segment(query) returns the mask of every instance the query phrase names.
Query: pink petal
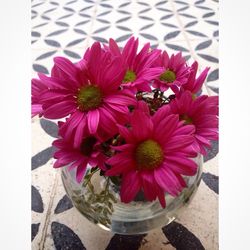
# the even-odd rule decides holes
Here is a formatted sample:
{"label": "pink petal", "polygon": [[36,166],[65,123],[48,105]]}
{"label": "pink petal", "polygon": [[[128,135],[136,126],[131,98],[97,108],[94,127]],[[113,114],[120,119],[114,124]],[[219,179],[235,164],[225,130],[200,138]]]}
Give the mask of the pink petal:
{"label": "pink petal", "polygon": [[77,68],[78,67],[81,71],[83,71],[87,69],[87,61],[84,59],[82,59],[75,64]]}
{"label": "pink petal", "polygon": [[68,91],[73,88],[75,89],[76,87],[74,82],[69,80],[69,79],[58,78],[54,77],[49,77],[41,73],[38,73],[39,78],[43,81],[42,82],[50,88],[56,88],[63,89],[67,89]]}
{"label": "pink petal", "polygon": [[151,62],[147,63],[149,60],[146,59],[150,59],[149,55],[150,43],[146,43],[148,44],[145,44],[141,50],[136,57],[133,64],[133,69],[136,73],[137,72],[142,68],[146,68],[150,67],[152,63],[151,64],[149,63]]}
{"label": "pink petal", "polygon": [[[87,58],[88,64],[88,68],[89,72],[93,78],[94,79],[90,79],[97,84],[99,84],[100,83],[102,79],[100,79],[100,73],[101,73],[99,69],[99,63],[103,62],[100,60],[102,52],[101,50],[101,46],[99,42],[95,42],[91,47],[88,54],[88,60]],[[98,57],[98,61],[97,59]]]}
{"label": "pink petal", "polygon": [[[135,37],[131,37],[125,45],[122,51],[122,55],[124,59],[125,57],[126,61],[127,61],[127,60],[131,54],[132,52],[133,50],[134,52],[134,47],[136,46],[136,42],[134,38]],[[138,41],[137,43],[137,48],[138,46]],[[129,66],[131,66],[130,64]]]}
{"label": "pink petal", "polygon": [[166,145],[167,142],[169,137],[175,130],[178,124],[179,120],[179,119],[178,115],[170,115],[161,120],[158,124],[154,123],[155,130],[154,131],[154,136],[162,145]]}
{"label": "pink petal", "polygon": [[135,167],[134,162],[130,159],[123,159],[123,161],[121,162],[116,163],[115,165],[110,168],[112,169],[107,170],[105,173],[105,175],[110,176],[114,176],[127,173],[128,172],[134,169],[135,169]]}
{"label": "pink petal", "polygon": [[77,80],[76,78],[78,73],[78,71],[76,67],[71,61],[66,58],[62,57],[54,57],[54,61],[57,67],[58,67],[64,72],[72,79]]}
{"label": "pink petal", "polygon": [[87,124],[86,123],[86,116],[84,115],[82,115],[81,120],[79,122],[77,127],[76,128],[74,139],[74,146],[75,148],[79,148],[81,144],[83,138],[84,132],[84,128],[85,128]]}
{"label": "pink petal", "polygon": [[124,105],[135,105],[136,103],[136,102],[135,98],[133,98],[123,95],[118,94],[114,94],[114,95],[107,96],[104,100],[105,102],[113,104]]}
{"label": "pink petal", "polygon": [[130,171],[130,172],[124,175],[123,175],[122,179],[121,190],[121,201],[127,203],[128,203],[133,200],[140,189],[141,187],[141,185],[139,177],[136,172],[132,171]]}
{"label": "pink petal", "polygon": [[44,117],[51,119],[58,119],[63,118],[68,115],[74,111],[76,107],[74,102],[70,101],[66,100],[68,101],[63,101],[55,104],[44,110]]}
{"label": "pink petal", "polygon": [[185,181],[181,175],[179,174],[175,174],[177,178],[179,181],[179,182],[183,188],[187,187],[187,185]]}
{"label": "pink petal", "polygon": [[180,191],[180,185],[178,180],[174,174],[173,175],[172,171],[163,167],[161,167],[154,170],[154,176],[159,186],[170,194],[174,196],[176,196],[178,195],[178,191]]}
{"label": "pink petal", "polygon": [[196,60],[191,66],[190,74],[188,78],[188,80],[183,86],[184,89],[192,91],[192,93],[197,93],[193,91],[195,87],[195,78],[198,68],[198,63]]}
{"label": "pink petal", "polygon": [[109,41],[109,45],[111,52],[115,55],[120,56],[121,54],[120,50],[116,42],[115,42],[111,37]]}
{"label": "pink petal", "polygon": [[123,144],[125,145],[115,146],[111,146],[111,148],[117,151],[123,151],[130,152],[134,150],[135,146],[136,145],[130,144]]}
{"label": "pink petal", "polygon": [[205,138],[196,134],[195,137],[197,139],[198,143],[203,145],[207,147],[210,147],[211,145],[209,141],[210,140],[208,140]]}
{"label": "pink petal", "polygon": [[132,143],[136,140],[135,139],[132,133],[131,134],[131,130],[130,130],[124,126],[118,125],[117,125],[119,129],[119,131],[121,135],[125,140],[127,143]]}
{"label": "pink petal", "polygon": [[76,179],[79,184],[81,182],[86,171],[87,163],[87,161],[86,161],[84,162],[83,162],[81,166],[78,166],[76,173]]}
{"label": "pink petal", "polygon": [[97,130],[99,124],[99,120],[100,116],[98,109],[94,109],[96,110],[92,110],[88,111],[87,118],[88,122],[88,126],[90,134],[95,134]]}
{"label": "pink petal", "polygon": [[75,129],[79,124],[82,120],[83,116],[84,118],[86,114],[77,110],[67,119],[67,122],[63,123],[59,130],[59,134],[65,138],[67,140],[71,138],[72,134]]}
{"label": "pink petal", "polygon": [[163,65],[165,68],[168,68],[170,58],[169,57],[168,53],[165,51],[162,53],[162,57]]}
{"label": "pink petal", "polygon": [[43,111],[42,106],[41,104],[32,104],[32,117],[33,117],[39,114],[42,114]]}
{"label": "pink petal", "polygon": [[148,199],[146,200],[152,201],[156,199],[157,195],[157,193],[154,188],[155,185],[154,184],[155,181],[154,176],[153,176],[151,171],[141,171],[140,173],[142,181],[143,191],[144,189],[145,197]]}
{"label": "pink petal", "polygon": [[58,140],[54,140],[52,144],[54,146],[58,148],[64,148],[65,146],[65,141],[62,139],[56,139]]}
{"label": "pink petal", "polygon": [[113,135],[116,133],[117,133],[118,129],[116,125],[116,122],[113,116],[109,113],[107,109],[101,107],[100,109],[99,107],[100,119],[99,125],[102,131],[103,129],[104,131],[112,136]]}
{"label": "pink petal", "polygon": [[155,182],[154,189],[156,190],[159,201],[163,209],[164,208],[166,207],[165,193],[163,189],[156,183]]}
{"label": "pink petal", "polygon": [[137,105],[137,109],[142,111],[149,115],[150,114],[149,107],[146,102],[142,101],[138,101]]}
{"label": "pink petal", "polygon": [[55,162],[53,167],[56,168],[62,167],[67,165],[73,162],[77,159],[79,158],[79,153],[68,153],[67,155],[65,151],[58,151],[54,154],[54,158],[60,158]]}
{"label": "pink petal", "polygon": [[[122,63],[123,63],[121,58],[120,57],[116,57],[110,62],[112,63],[107,64],[108,68],[104,69],[103,70],[102,80],[101,78],[99,84],[102,88],[102,90],[105,95],[108,95],[112,93],[117,93],[117,91],[119,87],[120,86],[125,74],[125,68]],[[120,65],[119,68],[119,72],[118,69],[118,65]]]}
{"label": "pink petal", "polygon": [[59,102],[63,100],[70,100],[74,102],[75,101],[74,97],[74,93],[70,92],[66,90],[58,89],[51,89],[53,90],[44,91],[44,92],[40,94],[41,102],[44,103],[50,102],[54,103]]}
{"label": "pink petal", "polygon": [[179,122],[178,127],[174,133],[172,134],[175,135],[191,135],[195,133],[195,126],[193,125],[181,125],[181,122],[180,124]]}
{"label": "pink petal", "polygon": [[196,80],[195,88],[193,89],[193,93],[194,93],[198,92],[201,88],[207,76],[208,72],[210,68],[211,67],[206,67],[200,75]]}
{"label": "pink petal", "polygon": [[81,158],[77,160],[70,165],[69,165],[67,169],[69,170],[67,171],[70,171],[77,167],[79,167],[82,163],[83,165],[84,160],[82,156]]}
{"label": "pink petal", "polygon": [[152,121],[149,116],[145,113],[140,111],[141,110],[135,110],[131,118],[132,131],[135,138],[137,138],[137,140],[144,140],[150,137],[153,130],[153,125]]}
{"label": "pink petal", "polygon": [[128,107],[126,106],[119,105],[110,103],[107,103],[108,106],[114,110],[119,112],[122,113],[128,113],[129,111]]}
{"label": "pink petal", "polygon": [[197,170],[197,164],[188,165],[184,164],[174,161],[172,161],[168,159],[164,165],[165,168],[170,168],[173,172],[189,176],[192,176],[196,174]]}
{"label": "pink petal", "polygon": [[160,50],[156,49],[152,50],[154,51],[149,52],[147,60],[145,60],[144,68],[145,67],[151,67],[158,58],[161,52]]}
{"label": "pink petal", "polygon": [[194,140],[194,137],[189,135],[177,135],[179,136],[174,136],[170,138],[165,146],[166,151],[175,151],[179,149],[181,149],[187,146],[192,144]]}
{"label": "pink petal", "polygon": [[154,124],[156,125],[160,123],[164,118],[165,120],[165,117],[171,114],[172,114],[171,110],[169,105],[165,105],[159,109],[158,110],[153,116],[152,119]]}

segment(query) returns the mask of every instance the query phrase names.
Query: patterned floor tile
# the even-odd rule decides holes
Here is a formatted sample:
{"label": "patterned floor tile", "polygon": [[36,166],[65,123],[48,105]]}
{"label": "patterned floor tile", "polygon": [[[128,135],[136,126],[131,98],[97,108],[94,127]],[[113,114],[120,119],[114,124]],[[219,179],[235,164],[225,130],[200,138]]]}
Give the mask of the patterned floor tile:
{"label": "patterned floor tile", "polygon": [[[93,250],[100,249],[100,245],[104,249],[108,244],[112,236],[109,232],[103,230],[90,222],[81,215],[75,208],[70,206],[70,202],[68,200],[63,203],[62,201],[65,196],[65,191],[61,181],[60,170],[57,170],[57,185],[53,201],[53,205],[51,207],[51,213],[49,218],[46,238],[44,244],[44,249],[54,249],[56,245],[56,249],[67,249],[65,248],[60,248],[60,243],[61,245],[66,244],[69,248],[69,244],[76,244],[70,249],[84,249],[77,246],[82,246],[89,250]],[[60,210],[59,211],[58,206],[61,206]]]}
{"label": "patterned floor tile", "polygon": [[218,29],[218,8],[217,3],[215,6],[213,1],[197,1],[194,3],[190,2],[174,1],[176,7],[175,9],[178,14],[178,18],[189,40],[193,40],[201,38],[211,38],[215,37],[215,33]]}
{"label": "patterned floor tile", "polygon": [[[74,40],[67,47],[62,48],[58,42],[54,40],[47,40],[47,42],[51,44],[50,48],[40,49],[33,49],[32,52],[33,63],[32,67],[34,72],[40,72],[46,74],[50,73],[51,69],[53,66],[53,57],[57,56],[61,56],[66,57],[70,60],[75,63],[76,62],[82,57],[86,49],[86,42],[84,45],[84,39],[79,39],[82,41],[76,40]],[[72,44],[76,42],[76,45]],[[58,45],[57,47],[53,45]],[[35,78],[35,76],[37,75],[33,74]]]}
{"label": "patterned floor tile", "polygon": [[192,232],[196,234],[195,235],[201,242],[205,249],[211,250],[218,249],[218,213],[217,215],[218,207],[218,194],[202,180],[198,190],[195,196],[190,204],[187,209],[183,209],[179,216],[179,220],[176,220],[186,227]]}
{"label": "patterned floor tile", "polygon": [[[43,233],[46,226],[46,219],[49,214],[52,193],[54,186],[55,174],[56,174],[52,166],[53,162],[52,157],[53,152],[50,145],[53,139],[41,129],[40,123],[34,119],[32,123],[32,137],[36,139],[32,139],[32,165],[31,163],[32,171],[32,186],[31,191],[32,199],[32,238],[33,240],[32,245],[34,249],[39,249],[39,245],[44,233]],[[45,149],[44,146],[48,146]]]}
{"label": "patterned floor tile", "polygon": [[156,230],[152,230],[143,240],[140,248],[138,249],[141,250],[148,250],[157,249],[168,250],[172,250],[176,249],[171,245],[169,241],[166,237],[162,231],[162,229],[154,229]]}

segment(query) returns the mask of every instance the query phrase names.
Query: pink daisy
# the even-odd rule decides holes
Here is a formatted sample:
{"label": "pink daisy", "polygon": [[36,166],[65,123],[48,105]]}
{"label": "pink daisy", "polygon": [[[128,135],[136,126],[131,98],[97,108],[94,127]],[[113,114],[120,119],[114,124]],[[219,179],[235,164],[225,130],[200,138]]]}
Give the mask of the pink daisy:
{"label": "pink daisy", "polygon": [[195,140],[192,145],[196,151],[202,153],[200,154],[206,155],[205,147],[210,147],[210,140],[218,140],[218,96],[214,96],[210,97],[203,95],[199,97],[194,98],[194,97],[190,91],[184,91],[180,96],[180,97],[175,99],[171,101],[169,106],[171,110],[169,109],[170,113],[177,114],[179,115],[179,119],[184,121],[186,125],[187,124],[191,124],[195,126]]}
{"label": "pink daisy", "polygon": [[126,73],[124,74],[123,83],[122,87],[131,89],[135,93],[138,91],[147,91],[151,92],[150,83],[162,70],[162,67],[151,67],[160,54],[160,50],[154,50],[150,51],[150,43],[145,44],[141,50],[137,55],[138,45],[138,40],[131,36],[121,52],[116,42],[112,39],[110,39],[109,44],[109,49],[113,55],[121,56],[126,69]]}
{"label": "pink daisy", "polygon": [[207,76],[208,72],[210,68],[208,67],[207,66],[199,76],[197,79],[196,76],[198,68],[198,64],[196,60],[191,66],[190,69],[190,74],[186,83],[182,84],[181,87],[182,92],[186,90],[189,90],[192,94],[196,94],[200,91],[205,80]]}
{"label": "pink daisy", "polygon": [[[54,153],[54,158],[57,159],[54,164],[53,168],[58,168],[68,166],[68,170],[76,169],[76,180],[80,183],[85,173],[88,163],[92,167],[98,166],[101,170],[106,170],[104,163],[107,158],[99,149],[100,142],[94,136],[89,134],[85,134],[85,135],[81,140],[79,147],[74,147],[73,139],[67,140],[63,138],[55,140],[52,145],[58,148],[58,151]],[[64,124],[60,123],[60,127]]]}
{"label": "pink daisy", "polygon": [[168,115],[169,106],[165,106],[159,110],[151,117],[145,102],[140,102],[141,109],[136,109],[131,116],[131,130],[123,126],[119,126],[119,131],[121,135],[125,140],[126,144],[120,146],[114,147],[119,152],[106,162],[112,167],[106,173],[107,176],[122,175],[121,194],[121,201],[127,203],[134,199],[139,190],[143,190],[147,200],[152,201],[158,198],[163,208],[166,206],[165,197],[165,191],[173,196],[177,196],[186,185],[184,180],[181,175],[185,175],[190,176],[195,174],[197,170],[197,166],[195,162],[188,158],[198,156],[189,146],[193,143],[194,126],[191,125],[183,126],[183,122],[179,122],[178,115]]}
{"label": "pink daisy", "polygon": [[84,59],[75,64],[63,57],[58,57],[54,58],[55,65],[52,70],[52,76],[48,77],[42,74],[38,74],[42,83],[49,88],[47,91],[40,93],[39,101],[42,105],[43,112],[43,116],[50,119],[58,119],[70,116],[66,123],[62,126],[69,132],[65,133],[70,137],[73,132],[74,138],[75,146],[79,146],[83,133],[84,128],[87,127],[90,134],[98,134],[100,130],[106,132],[107,136],[112,136],[118,131],[116,123],[125,119],[128,112],[128,106],[136,104],[136,100],[133,94],[128,90],[120,90],[119,88],[126,70],[122,66],[121,58],[116,56],[112,56],[109,52],[105,51],[101,48],[100,43],[96,42],[85,54]]}
{"label": "pink daisy", "polygon": [[186,60],[182,57],[182,53],[180,52],[175,55],[173,53],[170,58],[168,54],[165,50],[158,58],[156,65],[159,66],[164,67],[164,70],[160,72],[160,73],[155,80],[153,84],[153,87],[160,89],[161,91],[165,91],[170,88],[176,93],[180,90],[179,89],[178,87],[185,83],[186,83],[189,73],[189,68],[186,64]]}

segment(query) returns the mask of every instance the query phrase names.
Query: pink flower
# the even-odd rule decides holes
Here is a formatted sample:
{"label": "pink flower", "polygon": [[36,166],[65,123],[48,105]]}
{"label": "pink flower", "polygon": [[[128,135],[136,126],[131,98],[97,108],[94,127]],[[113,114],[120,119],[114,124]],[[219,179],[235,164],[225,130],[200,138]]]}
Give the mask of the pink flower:
{"label": "pink flower", "polygon": [[[76,168],[76,180],[80,183],[85,173],[88,163],[92,168],[97,166],[103,170],[107,170],[104,164],[106,157],[98,148],[100,142],[95,137],[91,135],[86,133],[82,139],[81,137],[81,142],[78,148],[74,147],[73,137],[69,141],[63,138],[53,141],[53,145],[58,148],[58,151],[54,153],[54,158],[57,159],[54,164],[54,168],[58,168],[68,166],[69,171]],[[64,124],[61,122],[60,127]]]}
{"label": "pink flower", "polygon": [[172,54],[170,58],[168,54],[165,50],[159,57],[156,63],[157,66],[161,66],[164,67],[164,70],[160,72],[160,73],[153,83],[153,87],[160,89],[161,91],[165,91],[170,88],[176,93],[178,93],[179,89],[178,87],[185,83],[187,81],[189,73],[189,68],[186,64],[185,58],[183,58],[181,52],[177,53],[176,55]]}
{"label": "pink flower", "polygon": [[87,50],[82,60],[75,65],[67,59],[62,57],[58,57],[54,58],[55,65],[52,70],[52,75],[49,77],[38,73],[41,83],[50,89],[41,93],[39,103],[42,104],[43,116],[50,119],[58,119],[70,116],[63,126],[65,130],[68,138],[74,135],[74,146],[79,146],[83,135],[84,128],[87,127],[90,134],[97,135],[100,133],[110,136],[114,135],[118,131],[116,123],[125,120],[128,112],[128,106],[136,104],[136,100],[133,94],[128,90],[120,90],[119,88],[126,70],[122,66],[121,58],[116,56],[112,56],[109,52],[105,51],[101,48],[100,43],[96,42],[91,48]]}
{"label": "pink flower", "polygon": [[131,89],[135,93],[138,91],[147,91],[151,92],[150,83],[162,70],[162,67],[151,67],[159,55],[161,50],[154,50],[150,51],[150,43],[145,44],[141,50],[137,55],[138,44],[138,40],[131,36],[121,52],[116,42],[112,39],[110,39],[109,48],[112,54],[117,56],[121,56],[126,69],[126,73],[124,74],[123,83],[123,87]]}
{"label": "pink flower", "polygon": [[183,91],[188,90],[194,94],[198,94],[196,93],[201,90],[203,84],[207,76],[208,72],[210,68],[208,67],[206,67],[196,80],[196,76],[198,67],[198,64],[196,60],[191,66],[190,70],[190,74],[188,78],[187,82],[181,85],[181,90]]}
{"label": "pink flower", "polygon": [[186,125],[187,124],[191,124],[195,126],[195,140],[192,145],[196,151],[202,153],[200,154],[206,155],[205,147],[210,147],[210,140],[218,140],[218,96],[209,97],[205,95],[195,98],[190,91],[186,91],[181,94],[179,98],[177,98],[170,102],[170,114],[179,114],[179,119],[184,121]]}
{"label": "pink flower", "polygon": [[140,102],[141,109],[135,110],[131,117],[131,130],[123,126],[119,126],[120,135],[125,139],[126,144],[120,146],[114,147],[119,152],[108,160],[107,164],[111,165],[111,169],[107,170],[106,175],[111,176],[122,174],[121,195],[121,201],[127,203],[133,200],[140,189],[143,189],[146,199],[152,201],[158,198],[163,208],[166,206],[165,197],[165,191],[176,197],[186,185],[184,180],[181,175],[186,175],[190,176],[195,174],[197,170],[197,166],[195,162],[189,158],[198,155],[189,147],[193,142],[194,125],[183,126],[183,122],[179,121],[178,115],[168,115],[169,106],[165,106],[159,110],[151,117],[145,103]]}

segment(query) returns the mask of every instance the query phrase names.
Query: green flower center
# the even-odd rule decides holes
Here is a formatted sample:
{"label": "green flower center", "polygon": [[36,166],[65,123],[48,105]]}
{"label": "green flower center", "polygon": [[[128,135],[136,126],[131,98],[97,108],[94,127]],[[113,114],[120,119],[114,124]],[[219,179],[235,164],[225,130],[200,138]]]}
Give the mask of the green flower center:
{"label": "green flower center", "polygon": [[186,121],[185,122],[184,124],[189,125],[187,124],[192,124],[193,123],[192,118],[191,118],[185,114],[181,114],[183,115],[179,115],[179,119],[182,120]]}
{"label": "green flower center", "polygon": [[124,77],[123,82],[124,83],[132,82],[136,80],[136,76],[135,72],[131,70],[127,70],[127,71]]}
{"label": "green flower center", "polygon": [[174,82],[176,78],[176,76],[175,72],[174,72],[170,70],[167,70],[160,75],[160,80],[168,83]]}
{"label": "green flower center", "polygon": [[97,141],[95,137],[90,137],[92,136],[85,138],[82,140],[81,146],[80,144],[80,149],[81,153],[85,156],[90,156],[92,154],[94,146],[96,142]]}
{"label": "green flower center", "polygon": [[88,85],[83,87],[79,90],[79,91],[77,95],[77,102],[79,107],[81,111],[88,111],[96,108],[99,107],[102,101],[102,94],[100,90],[97,86],[93,85]]}
{"label": "green flower center", "polygon": [[138,170],[145,169],[151,170],[156,168],[162,163],[164,156],[163,157],[163,152],[159,144],[153,140],[146,140],[138,145],[136,149],[135,155],[135,159],[137,164],[137,168]]}

